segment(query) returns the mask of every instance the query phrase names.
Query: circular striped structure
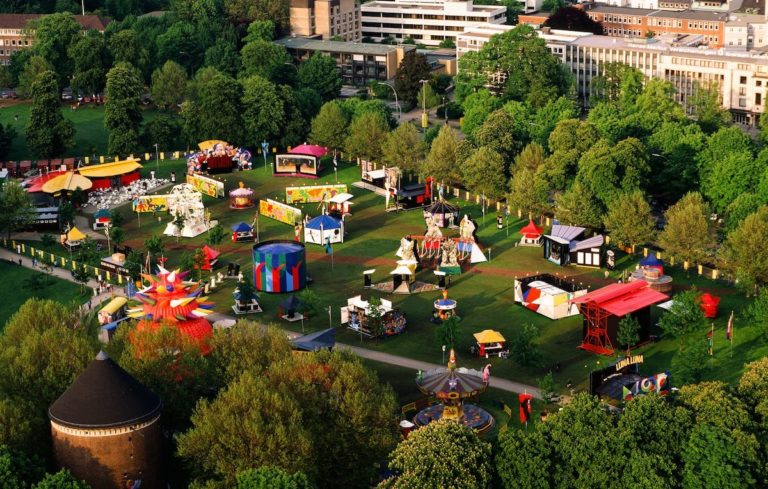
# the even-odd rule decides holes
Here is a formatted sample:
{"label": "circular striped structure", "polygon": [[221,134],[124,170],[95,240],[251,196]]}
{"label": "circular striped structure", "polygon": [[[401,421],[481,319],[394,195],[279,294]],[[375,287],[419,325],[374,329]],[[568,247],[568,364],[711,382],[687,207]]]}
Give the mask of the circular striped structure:
{"label": "circular striped structure", "polygon": [[302,243],[288,240],[272,240],[253,245],[253,280],[255,288],[259,291],[271,293],[281,293],[298,291],[306,287],[306,254],[305,247]]}

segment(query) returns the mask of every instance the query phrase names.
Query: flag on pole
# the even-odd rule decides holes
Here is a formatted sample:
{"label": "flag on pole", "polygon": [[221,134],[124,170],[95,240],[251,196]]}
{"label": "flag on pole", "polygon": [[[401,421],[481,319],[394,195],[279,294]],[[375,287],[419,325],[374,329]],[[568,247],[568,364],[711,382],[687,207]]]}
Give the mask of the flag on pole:
{"label": "flag on pole", "polygon": [[519,395],[519,415],[521,423],[527,424],[530,419],[532,411],[532,398],[534,397],[530,394],[524,393]]}
{"label": "flag on pole", "polygon": [[714,324],[713,322],[711,328],[710,333],[709,331],[707,335],[708,341],[708,351],[710,356],[714,355],[713,354],[713,349],[714,329]]}
{"label": "flag on pole", "polygon": [[733,338],[732,336],[733,320],[734,316],[734,312],[732,311],[727,324],[726,336],[727,340],[731,341],[731,343]]}

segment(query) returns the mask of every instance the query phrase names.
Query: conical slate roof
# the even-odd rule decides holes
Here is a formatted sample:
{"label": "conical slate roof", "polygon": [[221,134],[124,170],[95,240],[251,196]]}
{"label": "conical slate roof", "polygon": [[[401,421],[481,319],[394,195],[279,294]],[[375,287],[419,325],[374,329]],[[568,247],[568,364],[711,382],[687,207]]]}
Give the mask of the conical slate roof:
{"label": "conical slate roof", "polygon": [[140,383],[101,351],[75,381],[49,408],[49,418],[56,423],[77,428],[105,428],[130,425],[140,423],[156,417],[160,412],[162,405],[160,397]]}

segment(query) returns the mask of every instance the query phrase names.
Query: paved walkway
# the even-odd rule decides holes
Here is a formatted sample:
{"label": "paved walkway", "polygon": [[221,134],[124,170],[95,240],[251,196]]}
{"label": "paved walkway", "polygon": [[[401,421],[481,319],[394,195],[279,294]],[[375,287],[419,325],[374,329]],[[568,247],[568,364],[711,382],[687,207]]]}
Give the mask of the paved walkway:
{"label": "paved walkway", "polygon": [[[442,365],[434,364],[378,351],[341,343],[336,343],[336,347],[346,349],[365,359],[407,368],[424,371],[442,367]],[[490,386],[500,390],[517,393],[528,392],[538,399],[542,399],[539,388],[521,383],[497,377],[491,375]],[[41,271],[32,265],[32,259],[27,256],[21,256],[5,248],[0,248],[0,258],[18,264],[21,259],[21,266]],[[113,286],[113,293],[104,293],[94,297],[89,295],[89,300],[83,304],[96,304],[115,295],[126,295],[123,287]],[[53,267],[51,274],[58,278],[76,283],[69,270]],[[222,313],[214,312],[207,317],[211,323],[221,320],[236,320],[236,317]],[[98,282],[92,278],[87,284],[92,290],[98,286]],[[291,337],[296,337],[301,335],[290,330],[283,330]]]}

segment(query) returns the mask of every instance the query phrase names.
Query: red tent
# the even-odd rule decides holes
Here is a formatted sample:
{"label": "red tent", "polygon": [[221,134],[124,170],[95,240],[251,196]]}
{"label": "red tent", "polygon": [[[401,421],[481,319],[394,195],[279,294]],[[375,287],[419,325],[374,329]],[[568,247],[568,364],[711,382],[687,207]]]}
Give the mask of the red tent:
{"label": "red tent", "polygon": [[700,306],[703,311],[706,318],[716,318],[718,311],[718,306],[721,298],[712,295],[708,293],[703,293],[700,297]]}
{"label": "red tent", "polygon": [[536,239],[540,237],[543,233],[543,229],[535,224],[533,220],[529,220],[529,222],[527,225],[520,229],[520,233],[526,238],[531,239]]}
{"label": "red tent", "polygon": [[319,159],[327,154],[327,151],[324,147],[316,145],[302,144],[290,150],[289,153],[294,154],[309,155],[314,156]]}
{"label": "red tent", "polygon": [[26,190],[31,193],[38,192],[42,192],[42,188],[45,183],[50,180],[66,173],[67,172],[61,171],[51,171],[49,173],[35,177],[30,180],[30,185]]}
{"label": "red tent", "polygon": [[217,261],[218,257],[221,253],[220,251],[214,249],[209,247],[208,245],[204,245],[202,249],[205,258],[205,262],[203,266],[202,265],[202,270],[210,271]]}
{"label": "red tent", "polygon": [[650,320],[649,306],[668,300],[668,296],[650,288],[644,280],[639,280],[628,283],[616,283],[588,293],[569,302],[578,305],[580,311],[584,317],[583,340],[580,348],[600,354],[607,355],[613,354],[613,345],[616,341],[616,332],[619,320],[624,316],[632,314],[641,322],[641,342],[648,333]]}

